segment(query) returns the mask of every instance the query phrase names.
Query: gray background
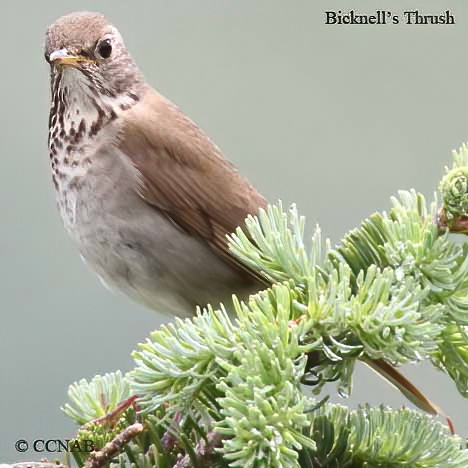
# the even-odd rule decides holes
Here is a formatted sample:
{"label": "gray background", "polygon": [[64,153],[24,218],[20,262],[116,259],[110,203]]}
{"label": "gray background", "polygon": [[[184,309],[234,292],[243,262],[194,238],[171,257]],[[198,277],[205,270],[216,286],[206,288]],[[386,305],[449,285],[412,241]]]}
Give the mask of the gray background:
{"label": "gray background", "polygon": [[[183,108],[217,142],[227,155],[271,201],[280,198],[287,203],[296,202],[308,219],[309,233],[316,221],[334,242],[375,210],[389,209],[389,197],[399,189],[415,188],[431,198],[452,150],[468,139],[468,5],[462,1],[325,1],[236,0],[103,2],[17,0],[0,4],[1,73],[0,78],[0,309],[0,462],[41,458],[44,454],[18,454],[13,446],[16,439],[61,438],[73,436],[74,426],[59,410],[71,381],[116,369],[129,370],[133,364],[129,353],[165,318],[106,291],[81,262],[58,217],[49,171],[46,141],[49,93],[47,65],[43,62],[42,39],[45,28],[59,16],[78,9],[101,10],[119,27],[131,52],[152,84]],[[456,26],[324,26],[323,11],[345,5],[369,13],[381,7],[400,15],[405,6],[434,14],[450,7],[458,20]],[[468,407],[448,377],[428,366],[409,366],[406,373],[453,418],[459,434],[468,436]],[[357,373],[352,403],[363,401],[401,406],[405,399],[369,371],[360,367]]]}

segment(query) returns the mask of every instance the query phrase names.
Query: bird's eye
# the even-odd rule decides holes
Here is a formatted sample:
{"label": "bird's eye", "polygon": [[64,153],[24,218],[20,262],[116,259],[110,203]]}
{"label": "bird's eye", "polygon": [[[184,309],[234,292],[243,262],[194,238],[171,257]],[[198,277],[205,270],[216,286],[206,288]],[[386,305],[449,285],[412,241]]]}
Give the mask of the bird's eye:
{"label": "bird's eye", "polygon": [[44,56],[45,60],[49,63],[50,63],[50,54],[46,52],[45,51]]}
{"label": "bird's eye", "polygon": [[100,41],[97,46],[96,48],[98,55],[104,59],[106,59],[110,57],[112,52],[112,47],[111,40],[109,39],[105,39],[101,41]]}

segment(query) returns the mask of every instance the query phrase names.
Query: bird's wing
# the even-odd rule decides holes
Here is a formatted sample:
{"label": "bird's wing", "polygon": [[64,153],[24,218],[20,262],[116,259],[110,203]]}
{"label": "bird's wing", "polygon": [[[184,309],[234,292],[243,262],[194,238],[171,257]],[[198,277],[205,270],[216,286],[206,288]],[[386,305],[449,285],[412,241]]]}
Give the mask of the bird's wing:
{"label": "bird's wing", "polygon": [[238,226],[244,225],[245,219],[249,214],[256,215],[261,207],[266,207],[266,201],[237,170],[233,165],[224,159],[219,150],[200,128],[183,114],[176,106],[152,89],[148,89],[140,101],[123,115],[124,123],[118,144],[120,149],[132,162],[140,178],[139,193],[144,200],[163,213],[188,234],[199,238],[208,244],[215,252],[229,263],[234,264],[258,278],[257,274],[238,261],[228,249],[226,235],[235,231]]}

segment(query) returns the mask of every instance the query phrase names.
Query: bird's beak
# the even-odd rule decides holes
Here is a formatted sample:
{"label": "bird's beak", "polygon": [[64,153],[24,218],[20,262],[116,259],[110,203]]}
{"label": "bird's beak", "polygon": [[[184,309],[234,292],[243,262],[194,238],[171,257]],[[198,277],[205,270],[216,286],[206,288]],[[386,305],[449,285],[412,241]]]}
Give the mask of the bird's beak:
{"label": "bird's beak", "polygon": [[70,53],[66,48],[62,48],[51,53],[48,58],[49,63],[53,64],[62,65],[75,66],[80,63],[92,61],[90,59],[81,55],[75,55]]}

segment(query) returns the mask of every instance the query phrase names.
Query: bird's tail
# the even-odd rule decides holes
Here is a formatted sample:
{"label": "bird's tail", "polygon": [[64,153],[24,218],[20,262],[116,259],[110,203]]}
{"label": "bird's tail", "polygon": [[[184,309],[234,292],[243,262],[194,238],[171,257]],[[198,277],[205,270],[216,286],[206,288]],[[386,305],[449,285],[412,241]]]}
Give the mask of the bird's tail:
{"label": "bird's tail", "polygon": [[432,415],[445,415],[438,407],[425,397],[423,393],[419,390],[394,367],[381,359],[360,358],[363,362],[393,385],[409,400],[420,409]]}

